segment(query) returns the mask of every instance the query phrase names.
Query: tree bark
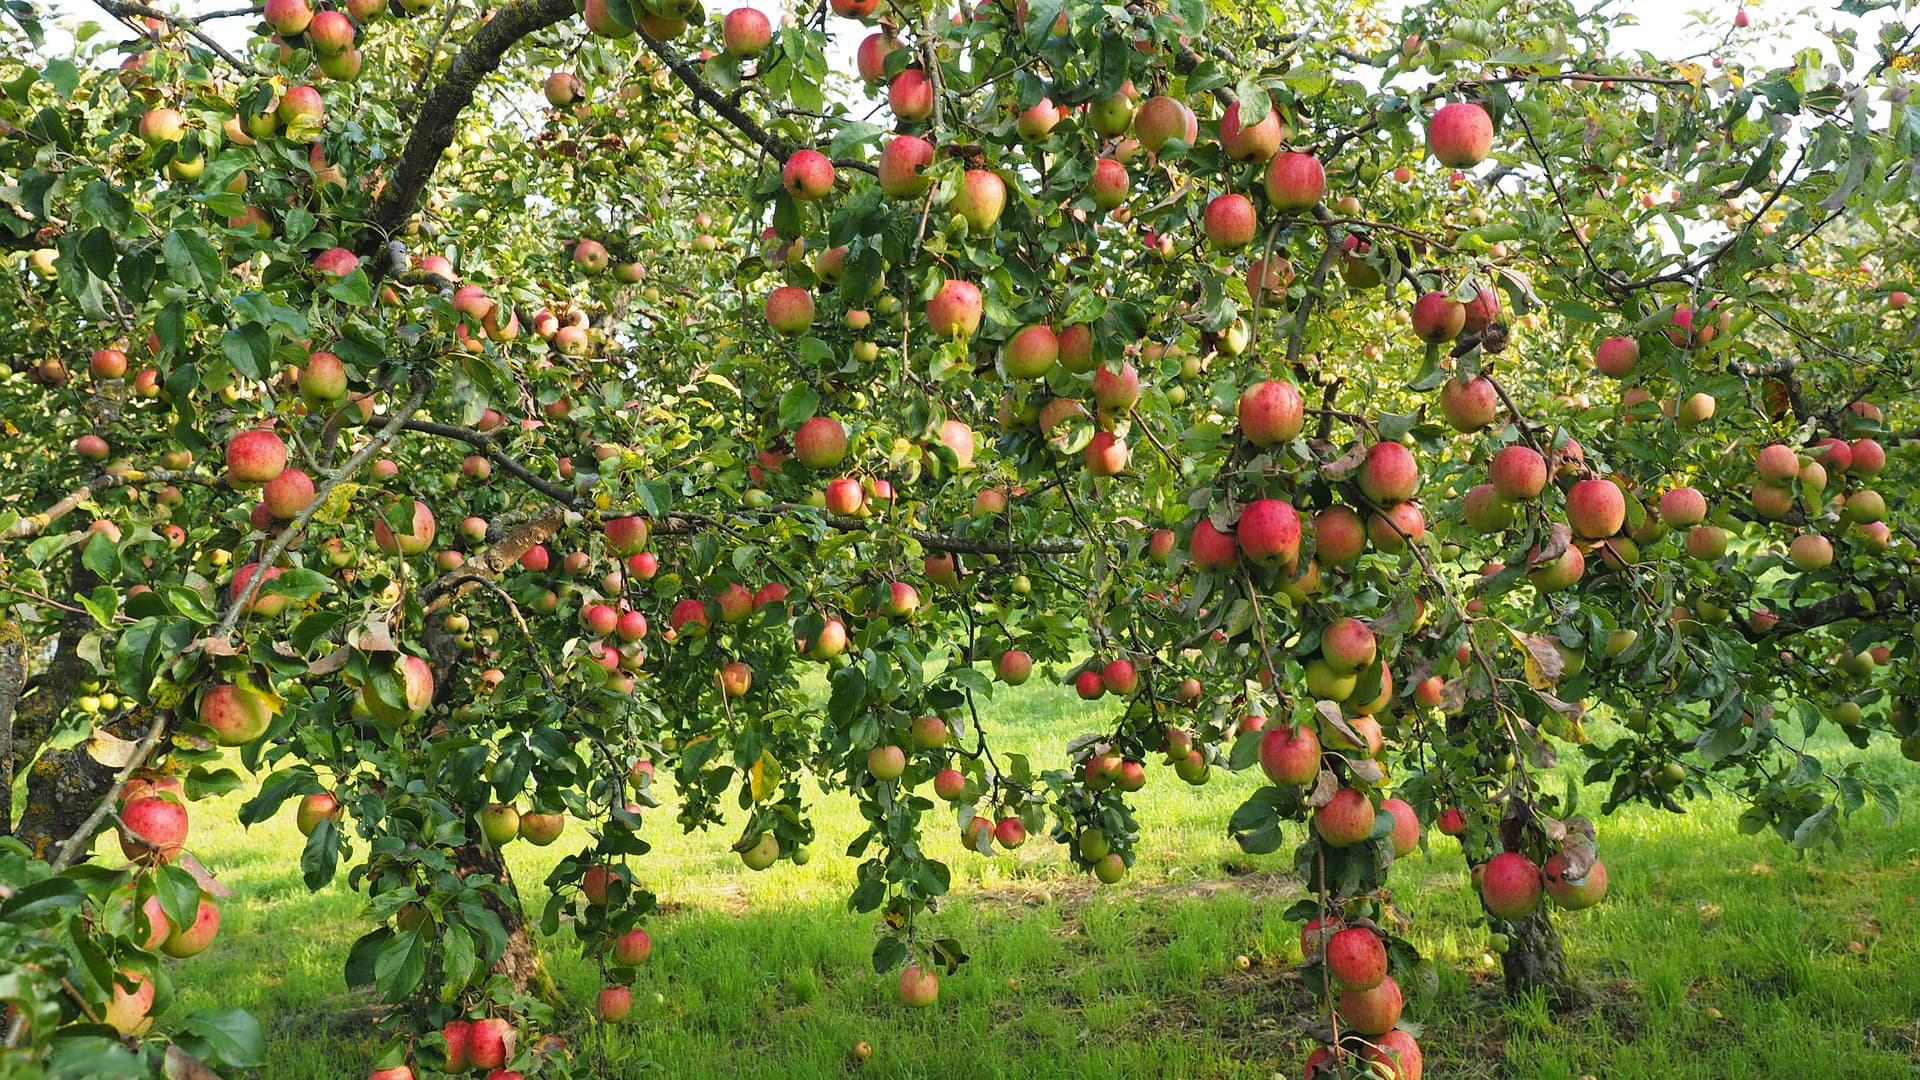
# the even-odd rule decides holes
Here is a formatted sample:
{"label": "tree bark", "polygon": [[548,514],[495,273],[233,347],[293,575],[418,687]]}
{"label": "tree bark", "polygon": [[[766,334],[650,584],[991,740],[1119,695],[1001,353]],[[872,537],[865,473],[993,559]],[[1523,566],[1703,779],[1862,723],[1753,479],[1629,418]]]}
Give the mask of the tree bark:
{"label": "tree bark", "polygon": [[15,772],[13,757],[13,723],[16,704],[25,683],[26,639],[18,624],[10,621],[0,625],[0,837],[12,834],[12,791]]}
{"label": "tree bark", "polygon": [[1537,992],[1543,993],[1551,1001],[1563,1001],[1570,997],[1572,989],[1562,940],[1552,922],[1545,906],[1510,924],[1508,948],[1502,957],[1506,991],[1509,997],[1518,997]]}
{"label": "tree bark", "polygon": [[[101,764],[89,754],[86,742],[71,747],[44,753],[34,762],[27,776],[26,804],[15,836],[27,845],[32,857],[50,862],[59,858],[69,838],[84,849],[94,836],[74,836],[114,785],[118,769]],[[113,722],[101,722],[99,728],[130,742],[142,738],[153,721],[152,709],[146,706],[130,710]]]}
{"label": "tree bark", "polygon": [[507,976],[518,990],[532,993],[546,1000],[554,1000],[555,988],[537,947],[527,929],[527,922],[518,890],[498,848],[484,843],[471,843],[455,849],[456,873],[464,879],[471,874],[486,874],[498,880],[511,900],[504,903],[489,897],[486,906],[499,917],[508,934],[507,947],[492,969],[493,973]]}
{"label": "tree bark", "polygon": [[[111,784],[115,772],[89,758],[83,745],[35,758],[85,677],[89,667],[79,652],[80,642],[93,623],[84,611],[69,612],[61,621],[52,659],[35,680],[34,689],[19,699],[10,719],[7,777],[9,781],[30,764],[25,802],[14,835],[27,845],[36,858],[53,859],[59,853],[55,850],[88,815],[99,798]],[[76,595],[92,591],[100,579],[83,565],[76,548],[69,580],[69,592]],[[72,800],[86,800],[83,806],[71,806]]]}

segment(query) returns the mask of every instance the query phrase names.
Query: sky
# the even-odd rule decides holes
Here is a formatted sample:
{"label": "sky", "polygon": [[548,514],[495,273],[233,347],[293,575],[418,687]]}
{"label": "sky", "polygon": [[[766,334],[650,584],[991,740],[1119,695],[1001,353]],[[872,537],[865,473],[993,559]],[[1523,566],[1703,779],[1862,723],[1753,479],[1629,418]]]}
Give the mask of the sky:
{"label": "sky", "polygon": [[[1615,36],[1616,45],[1624,49],[1645,49],[1664,56],[1683,55],[1709,48],[1725,32],[1740,5],[1736,0],[1717,0],[1702,4],[1679,0],[1615,0],[1609,8],[1634,15],[1639,25]],[[1838,15],[1828,8],[1764,0],[1748,4],[1755,23],[1743,40],[1743,51],[1769,66],[1781,64],[1802,48],[1828,45],[1818,28],[1831,23],[1858,28],[1863,41],[1871,42],[1876,19]],[[82,18],[108,19],[87,0],[52,0],[42,6],[51,24],[70,24]],[[852,70],[852,51],[868,30],[848,20],[832,19],[846,31],[835,36],[836,70]],[[247,37],[247,19],[233,19],[214,24],[210,29],[221,42],[237,49]],[[232,0],[154,0],[181,13],[227,9],[240,6]],[[743,0],[745,5],[762,9],[777,21],[781,0]],[[741,3],[736,0],[713,0],[708,13],[715,18]],[[1393,0],[1386,0],[1389,11],[1396,6]]]}

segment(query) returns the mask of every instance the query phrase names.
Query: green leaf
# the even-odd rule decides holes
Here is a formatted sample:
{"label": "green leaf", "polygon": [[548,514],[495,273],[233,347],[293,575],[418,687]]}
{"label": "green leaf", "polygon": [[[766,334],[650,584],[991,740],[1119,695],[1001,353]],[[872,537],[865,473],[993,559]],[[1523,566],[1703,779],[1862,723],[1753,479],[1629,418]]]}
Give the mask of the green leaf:
{"label": "green leaf", "polygon": [[374,982],[387,1002],[398,1002],[410,995],[424,977],[427,948],[421,934],[416,930],[398,932],[381,947],[374,963]]}
{"label": "green leaf", "polygon": [[175,230],[168,233],[162,244],[162,254],[171,279],[190,289],[209,288],[217,284],[222,276],[222,263],[216,250],[203,233],[197,230]]}
{"label": "green leaf", "polygon": [[116,259],[116,253],[111,235],[104,228],[95,227],[82,236],[78,248],[81,259],[93,276],[103,281],[109,280],[113,275]]}
{"label": "green leaf", "polygon": [[41,77],[56,89],[63,99],[70,99],[78,87],[80,80],[80,72],[76,65],[65,59],[56,59],[49,62],[41,71]]}
{"label": "green leaf", "polygon": [[236,1069],[252,1069],[261,1067],[265,1060],[265,1039],[262,1027],[258,1020],[244,1009],[198,1009],[183,1019],[182,1030],[205,1040],[214,1058],[221,1063]]}
{"label": "green leaf", "polygon": [[48,878],[21,888],[0,905],[0,924],[23,927],[47,915],[78,908],[85,897],[85,891],[81,884],[68,876]]}
{"label": "green leaf", "polygon": [[855,711],[865,698],[867,690],[867,678],[858,666],[851,666],[835,672],[831,680],[833,685],[828,707],[829,716],[835,724],[844,725],[850,721]]}
{"label": "green leaf", "polygon": [[201,896],[199,884],[189,872],[178,866],[161,867],[155,877],[155,892],[168,919],[176,928],[191,927],[196,920]]}
{"label": "green leaf", "polygon": [[336,872],[340,845],[339,829],[336,821],[331,817],[322,819],[307,839],[301,855],[301,866],[303,879],[310,891],[318,891],[332,880]]}
{"label": "green leaf", "polygon": [[235,371],[253,380],[265,380],[272,370],[273,340],[266,328],[256,323],[249,323],[228,330],[222,335],[221,346],[222,352]]}
{"label": "green leaf", "polygon": [[872,969],[877,973],[885,973],[899,966],[907,956],[907,947],[905,942],[899,938],[889,935],[876,940],[871,956]]}
{"label": "green leaf", "polygon": [[1241,78],[1236,85],[1234,95],[1239,105],[1239,114],[1243,117],[1264,117],[1272,106],[1270,95],[1262,85],[1249,75]]}
{"label": "green leaf", "polygon": [[441,991],[441,1001],[448,1002],[454,1001],[471,980],[476,968],[476,956],[471,932],[458,923],[448,922],[443,938],[444,956],[443,967],[444,981]]}
{"label": "green leaf", "polygon": [[821,398],[812,387],[805,384],[797,384],[788,388],[781,396],[778,406],[778,422],[784,428],[793,429],[817,414]]}
{"label": "green leaf", "polygon": [[82,563],[91,572],[102,578],[112,578],[118,569],[118,551],[115,543],[102,532],[96,532],[91,535],[82,551]]}

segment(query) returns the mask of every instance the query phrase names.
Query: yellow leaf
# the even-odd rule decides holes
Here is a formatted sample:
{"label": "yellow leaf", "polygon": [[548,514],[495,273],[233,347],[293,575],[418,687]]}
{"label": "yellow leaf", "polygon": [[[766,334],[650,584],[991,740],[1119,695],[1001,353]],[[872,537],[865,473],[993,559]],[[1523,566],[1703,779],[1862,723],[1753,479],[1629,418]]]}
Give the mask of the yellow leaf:
{"label": "yellow leaf", "polygon": [[755,802],[763,801],[771,796],[781,781],[781,767],[777,761],[764,752],[750,770],[750,784],[752,797]]}
{"label": "yellow leaf", "polygon": [[1691,63],[1678,63],[1673,65],[1696,90],[1702,86],[1706,73],[1706,69],[1700,65]]}

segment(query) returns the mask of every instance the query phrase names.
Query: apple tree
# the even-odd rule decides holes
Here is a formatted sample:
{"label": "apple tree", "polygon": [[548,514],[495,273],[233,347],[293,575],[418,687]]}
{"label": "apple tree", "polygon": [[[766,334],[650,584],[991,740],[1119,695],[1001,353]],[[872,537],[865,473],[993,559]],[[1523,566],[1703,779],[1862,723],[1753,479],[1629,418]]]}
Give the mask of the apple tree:
{"label": "apple tree", "polygon": [[[650,833],[716,828],[751,871],[811,859],[810,798],[856,799],[865,821],[851,906],[883,920],[873,966],[924,1007],[973,950],[938,927],[951,872],[919,840],[952,827],[978,855],[1044,841],[1103,883],[1122,883],[1151,826],[1128,802],[1162,760],[1178,783],[1255,768],[1266,781],[1223,825],[1252,854],[1292,853],[1307,974],[1325,993],[1309,1075],[1419,1075],[1419,1046],[1400,1015],[1429,975],[1390,869],[1438,831],[1463,846],[1514,991],[1572,992],[1555,919],[1603,900],[1602,829],[1540,776],[1573,754],[1616,805],[1739,797],[1742,829],[1814,847],[1891,792],[1824,747],[1892,739],[1918,760],[1910,442],[1895,423],[1912,375],[1908,284],[1920,114],[1906,99],[1911,28],[1886,11],[1877,41],[1843,34],[1773,70],[1745,61],[1770,28],[1734,18],[1710,54],[1672,59],[1613,47],[1617,18],[1562,2],[1299,6],[1037,0],[948,7],[878,0],[706,13],[696,0],[283,1],[196,13],[96,0],[105,24],[43,26],[32,4],[8,0],[0,72],[0,317],[5,317],[0,496],[0,927],[6,1059],[89,1076],[259,1064],[260,1026],[234,1010],[172,1016],[167,965],[208,947],[230,893],[190,829],[196,799],[244,791],[243,823],[295,815],[306,884],[364,893],[367,930],[341,963],[393,1006],[372,1076],[591,1074],[542,970],[538,940],[565,931],[605,958],[597,1021],[620,1023],[651,945]],[[1039,762],[997,750],[979,702],[1036,677],[1125,702],[1116,721]],[[526,911],[500,850],[561,844],[550,905]]]}

